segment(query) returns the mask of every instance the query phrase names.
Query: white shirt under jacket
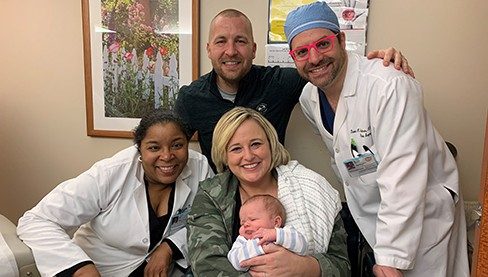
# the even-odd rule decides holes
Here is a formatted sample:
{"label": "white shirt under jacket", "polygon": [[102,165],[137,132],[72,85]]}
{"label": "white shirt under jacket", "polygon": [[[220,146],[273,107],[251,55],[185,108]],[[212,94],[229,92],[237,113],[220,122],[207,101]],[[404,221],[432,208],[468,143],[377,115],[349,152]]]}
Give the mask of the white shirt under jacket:
{"label": "white shirt under jacket", "polygon": [[[19,236],[32,250],[39,270],[43,276],[52,276],[83,261],[92,260],[102,276],[127,276],[147,258],[150,241],[148,207],[144,182],[142,164],[138,161],[139,153],[134,145],[119,152],[112,157],[95,163],[90,169],[77,177],[63,182],[41,200],[34,208],[27,212],[20,218],[17,230]],[[180,221],[187,213],[197,191],[199,182],[213,175],[206,158],[197,152],[189,150],[189,158],[186,166],[177,179],[172,217],[173,220],[178,212]],[[187,258],[186,232],[185,225],[172,224],[172,219],[164,231],[163,238],[169,238]],[[66,231],[81,226],[76,232],[72,240]],[[185,258],[177,261],[182,267],[188,267]]]}
{"label": "white shirt under jacket", "polygon": [[[383,66],[381,60],[368,60],[355,54],[348,53],[347,73],[335,115],[333,136],[323,127],[317,87],[308,82],[304,89],[300,101],[303,112],[324,142],[331,155],[334,170],[343,183],[348,205],[355,220],[374,252],[377,263],[407,270],[403,273],[407,276],[468,276],[466,234],[463,203],[460,193],[456,163],[440,135],[434,127],[423,106],[421,85],[414,79],[397,70]],[[356,142],[359,154],[365,153],[363,145],[370,149],[378,163],[376,172],[357,177],[350,176],[343,162],[351,158],[351,138]]]}

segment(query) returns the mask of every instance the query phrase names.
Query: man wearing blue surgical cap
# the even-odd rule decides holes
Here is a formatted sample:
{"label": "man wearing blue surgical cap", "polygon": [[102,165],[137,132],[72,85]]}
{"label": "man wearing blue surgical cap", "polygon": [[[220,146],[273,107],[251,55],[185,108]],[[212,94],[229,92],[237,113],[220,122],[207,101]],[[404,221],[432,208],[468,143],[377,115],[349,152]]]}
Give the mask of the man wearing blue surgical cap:
{"label": "man wearing blue surgical cap", "polygon": [[332,157],[334,171],[344,185],[347,202],[355,221],[373,250],[376,264],[373,269],[375,276],[469,276],[466,231],[463,202],[458,181],[458,171],[454,160],[442,138],[434,127],[423,106],[421,85],[413,78],[390,67],[385,67],[376,60],[368,60],[345,50],[345,34],[340,31],[336,15],[325,2],[314,2],[291,11],[286,19],[285,31],[292,56],[300,75],[309,82],[304,88],[299,102],[305,115],[324,142]]}

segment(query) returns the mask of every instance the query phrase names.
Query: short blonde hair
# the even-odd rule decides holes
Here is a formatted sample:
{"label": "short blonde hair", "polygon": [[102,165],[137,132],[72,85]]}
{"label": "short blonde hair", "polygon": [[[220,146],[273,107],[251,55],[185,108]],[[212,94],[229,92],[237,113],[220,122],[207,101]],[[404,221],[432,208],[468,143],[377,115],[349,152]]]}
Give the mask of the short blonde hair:
{"label": "short blonde hair", "polygon": [[219,173],[224,171],[227,167],[227,147],[236,130],[240,127],[243,122],[247,120],[254,120],[264,131],[270,146],[271,158],[271,163],[269,171],[280,165],[287,164],[290,160],[290,154],[279,141],[276,131],[270,122],[258,112],[252,109],[243,107],[236,107],[223,115],[215,127],[213,134],[211,155],[214,162]]}

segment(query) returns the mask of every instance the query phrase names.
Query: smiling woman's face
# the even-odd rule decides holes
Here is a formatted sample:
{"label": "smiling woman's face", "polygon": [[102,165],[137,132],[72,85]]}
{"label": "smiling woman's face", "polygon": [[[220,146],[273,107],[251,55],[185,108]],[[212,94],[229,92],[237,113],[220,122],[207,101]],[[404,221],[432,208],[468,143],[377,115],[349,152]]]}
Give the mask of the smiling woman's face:
{"label": "smiling woman's face", "polygon": [[260,183],[271,175],[270,169],[271,163],[271,152],[269,143],[266,135],[262,127],[253,119],[248,119],[239,126],[230,140],[227,147],[227,163],[230,170],[237,177],[241,184],[252,185],[259,185]]}
{"label": "smiling woman's face", "polygon": [[147,181],[152,185],[165,185],[174,183],[186,165],[188,158],[188,141],[183,131],[175,124],[171,123],[159,123],[152,126],[148,129],[145,137],[141,142],[140,150],[142,163]]}

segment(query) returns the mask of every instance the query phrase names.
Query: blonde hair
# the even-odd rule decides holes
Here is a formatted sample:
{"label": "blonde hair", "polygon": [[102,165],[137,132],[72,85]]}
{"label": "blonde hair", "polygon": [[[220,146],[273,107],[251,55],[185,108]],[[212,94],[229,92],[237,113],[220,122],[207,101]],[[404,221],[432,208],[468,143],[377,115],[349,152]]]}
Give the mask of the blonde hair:
{"label": "blonde hair", "polygon": [[280,165],[287,164],[290,160],[290,154],[279,141],[276,131],[270,122],[259,113],[253,109],[242,107],[236,107],[223,115],[215,127],[213,134],[211,155],[214,162],[219,173],[224,171],[227,166],[227,147],[236,130],[240,127],[243,122],[247,120],[254,120],[262,128],[265,133],[270,146],[271,158],[271,163],[269,171]]}
{"label": "blonde hair", "polygon": [[249,198],[242,204],[241,208],[248,204],[252,204],[252,203],[261,201],[264,205],[265,211],[270,213],[271,217],[275,217],[277,216],[281,217],[282,221],[282,223],[280,227],[284,227],[286,220],[286,212],[284,207],[280,201],[276,198],[271,195],[267,194],[260,194],[258,195],[254,195]]}

